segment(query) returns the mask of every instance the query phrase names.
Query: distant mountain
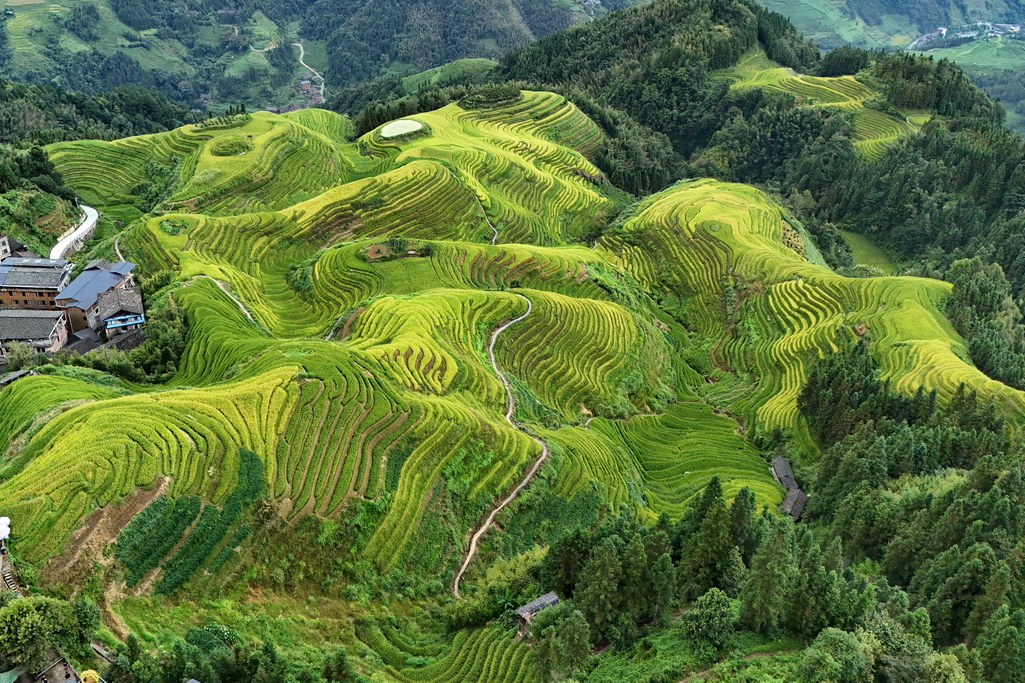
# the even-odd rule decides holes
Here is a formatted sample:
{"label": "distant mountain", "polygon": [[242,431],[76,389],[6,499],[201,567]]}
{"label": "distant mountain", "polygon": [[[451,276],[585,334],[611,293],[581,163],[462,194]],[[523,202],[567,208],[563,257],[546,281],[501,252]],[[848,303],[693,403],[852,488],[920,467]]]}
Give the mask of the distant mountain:
{"label": "distant mountain", "polygon": [[1016,23],[1025,21],[1025,4],[1020,0],[994,0],[990,2],[942,0],[844,0],[838,3],[827,0],[759,0],[760,4],[789,18],[797,29],[823,47],[830,48],[846,43],[864,47],[907,46],[917,35],[931,31],[938,27],[952,27],[979,21]]}
{"label": "distant mountain", "polygon": [[[47,1],[11,4],[0,18],[0,74],[35,83],[48,83],[94,93],[125,85],[150,87],[197,108],[243,102],[261,107],[318,101],[320,93],[298,89],[304,74],[321,73],[329,84],[347,85],[387,73],[404,76],[465,57],[499,58],[512,47],[522,46],[546,34],[638,2],[634,0],[451,0],[191,0],[187,4],[176,0],[94,0],[71,5]],[[303,43],[302,62],[296,45]]]}

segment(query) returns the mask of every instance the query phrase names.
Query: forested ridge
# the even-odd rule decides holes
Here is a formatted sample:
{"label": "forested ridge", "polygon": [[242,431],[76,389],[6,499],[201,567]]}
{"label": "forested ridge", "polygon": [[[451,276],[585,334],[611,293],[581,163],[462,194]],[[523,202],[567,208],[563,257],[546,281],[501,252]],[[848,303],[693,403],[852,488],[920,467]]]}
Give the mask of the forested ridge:
{"label": "forested ridge", "polygon": [[[260,107],[286,104],[297,98],[298,77],[305,73],[291,44],[305,41],[314,64],[332,83],[343,87],[386,74],[407,75],[461,58],[500,58],[506,51],[573,24],[633,4],[638,0],[608,0],[604,3],[551,0],[457,0],[452,2],[397,0],[199,0],[187,3],[175,1],[92,0],[67,6],[13,8],[13,15],[0,17],[0,68],[28,82],[61,85],[94,94],[123,86],[150,87],[193,108],[208,108],[199,95],[211,94],[219,109],[240,101]],[[9,48],[9,24],[20,47],[16,55]]]}

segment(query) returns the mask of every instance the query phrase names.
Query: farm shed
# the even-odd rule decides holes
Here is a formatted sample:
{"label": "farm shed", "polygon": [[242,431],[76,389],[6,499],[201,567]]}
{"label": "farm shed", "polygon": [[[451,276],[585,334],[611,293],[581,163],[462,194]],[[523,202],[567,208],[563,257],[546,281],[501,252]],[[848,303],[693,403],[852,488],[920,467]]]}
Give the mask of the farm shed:
{"label": "farm shed", "polygon": [[784,512],[791,516],[795,521],[799,519],[804,508],[807,496],[798,486],[788,459],[783,457],[774,457],[771,462],[770,470],[776,479],[786,490],[787,494],[781,506]]}
{"label": "farm shed", "polygon": [[559,603],[559,598],[555,592],[549,592],[514,610],[519,617],[520,623],[520,631],[522,635],[527,632],[532,618],[545,609]]}

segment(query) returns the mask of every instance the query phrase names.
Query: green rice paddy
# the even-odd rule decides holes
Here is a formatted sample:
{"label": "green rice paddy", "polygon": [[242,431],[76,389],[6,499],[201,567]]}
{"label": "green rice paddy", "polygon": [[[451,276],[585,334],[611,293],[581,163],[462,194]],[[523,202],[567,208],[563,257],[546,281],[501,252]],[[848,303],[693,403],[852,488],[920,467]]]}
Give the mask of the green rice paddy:
{"label": "green rice paddy", "polygon": [[[355,504],[373,507],[357,555],[382,573],[410,566],[424,533],[441,533],[449,549],[433,572],[458,559],[470,527],[540,457],[540,445],[505,419],[506,393],[484,350],[491,330],[531,309],[530,315],[504,331],[494,346],[495,362],[515,386],[518,420],[552,446],[550,490],[566,499],[593,487],[613,511],[625,503],[646,520],[665,512],[676,518],[713,475],[720,477],[728,496],[748,485],[761,503],[774,506],[783,495],[748,436],[778,427],[802,431],[795,400],[814,359],[861,335],[898,391],[936,388],[943,401],[963,382],[1010,415],[1025,409],[1025,395],[987,378],[965,361],[964,346],[942,314],[948,283],[909,277],[846,278],[810,261],[803,236],[768,197],[753,187],[707,180],[686,181],[649,198],[592,248],[577,240],[618,207],[589,156],[600,147],[601,130],[570,103],[553,93],[525,92],[521,100],[489,109],[465,110],[455,105],[416,116],[431,134],[386,139],[388,124],[350,143],[351,122],[324,109],[281,116],[262,112],[227,122],[110,142],[83,141],[50,146],[56,167],[87,201],[114,212],[132,203],[153,162],[179,169],[168,196],[121,235],[121,245],[144,273],[167,269],[175,276],[172,294],[191,320],[188,342],[172,383],[156,390],[44,375],[22,379],[0,393],[0,446],[5,452],[0,509],[17,521],[16,554],[42,568],[93,510],[120,502],[137,490],[165,486],[170,499],[224,504],[241,485],[245,449],[258,457],[272,511],[285,522],[339,518]],[[533,665],[530,651],[497,628],[463,632],[427,667],[405,665],[422,648],[383,624],[364,621],[355,636],[386,662],[389,679],[400,681],[520,680]],[[800,79],[751,61],[736,80],[786,85],[832,107],[858,101],[865,87],[850,79]],[[255,563],[258,550],[240,539],[241,551],[223,570],[220,545],[198,560],[198,572],[232,572]],[[688,329],[651,302],[681,300]],[[865,243],[854,246],[861,260],[884,258]],[[465,518],[440,516],[450,505],[467,511]],[[169,218],[184,227],[170,235],[160,225]]]}
{"label": "green rice paddy", "polygon": [[870,266],[879,269],[884,275],[897,275],[897,267],[881,248],[864,235],[844,230],[837,230],[851,247],[856,264]]}
{"label": "green rice paddy", "polygon": [[865,155],[873,158],[879,156],[888,145],[914,128],[908,121],[864,106],[866,100],[878,94],[853,76],[845,76],[828,78],[802,75],[768,60],[760,46],[746,55],[733,69],[717,72],[716,76],[733,80],[733,88],[761,87],[791,93],[797,97],[800,105],[830,107],[850,113],[852,117],[856,148]]}

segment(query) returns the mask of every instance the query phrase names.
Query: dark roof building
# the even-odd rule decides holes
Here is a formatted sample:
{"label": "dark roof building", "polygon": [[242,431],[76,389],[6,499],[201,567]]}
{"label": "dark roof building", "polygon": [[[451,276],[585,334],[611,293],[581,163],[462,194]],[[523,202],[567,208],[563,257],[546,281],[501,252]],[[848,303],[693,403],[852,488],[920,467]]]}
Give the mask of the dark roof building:
{"label": "dark roof building", "polygon": [[98,304],[100,295],[113,289],[129,287],[131,283],[131,272],[136,265],[126,261],[115,263],[103,259],[97,259],[89,263],[80,275],[58,294],[55,302],[67,310],[72,332],[77,332],[88,327],[98,329],[102,324],[103,318],[99,315]]}
{"label": "dark roof building", "polygon": [[0,378],[0,388],[3,388],[17,380],[25,377],[38,374],[35,370],[29,369],[23,369],[8,374]]}
{"label": "dark roof building", "polygon": [[66,316],[63,310],[24,310],[0,309],[0,358],[5,358],[9,342],[15,341],[29,344],[38,352],[51,352],[62,348],[67,339]]}
{"label": "dark roof building", "polygon": [[795,521],[799,519],[805,505],[807,496],[798,486],[788,459],[783,457],[774,457],[771,462],[771,472],[779,483],[787,490],[787,494],[781,506],[784,512],[790,515]]}
{"label": "dark roof building", "polygon": [[111,289],[98,295],[97,314],[108,334],[134,331],[141,328],[141,324],[145,321],[143,300],[139,288],[124,287]]}
{"label": "dark roof building", "polygon": [[556,605],[560,602],[557,594],[553,592],[549,592],[522,606],[514,611],[522,619],[529,622],[531,618],[550,606]]}
{"label": "dark roof building", "polygon": [[66,348],[73,352],[83,355],[94,349],[98,348],[102,345],[102,341],[97,333],[90,328],[86,327],[84,329],[69,335],[68,341]]}
{"label": "dark roof building", "polygon": [[57,295],[67,284],[72,266],[70,262],[62,259],[24,258],[10,257],[0,261],[0,308],[43,309],[47,308],[51,309],[56,308],[55,299]]}

